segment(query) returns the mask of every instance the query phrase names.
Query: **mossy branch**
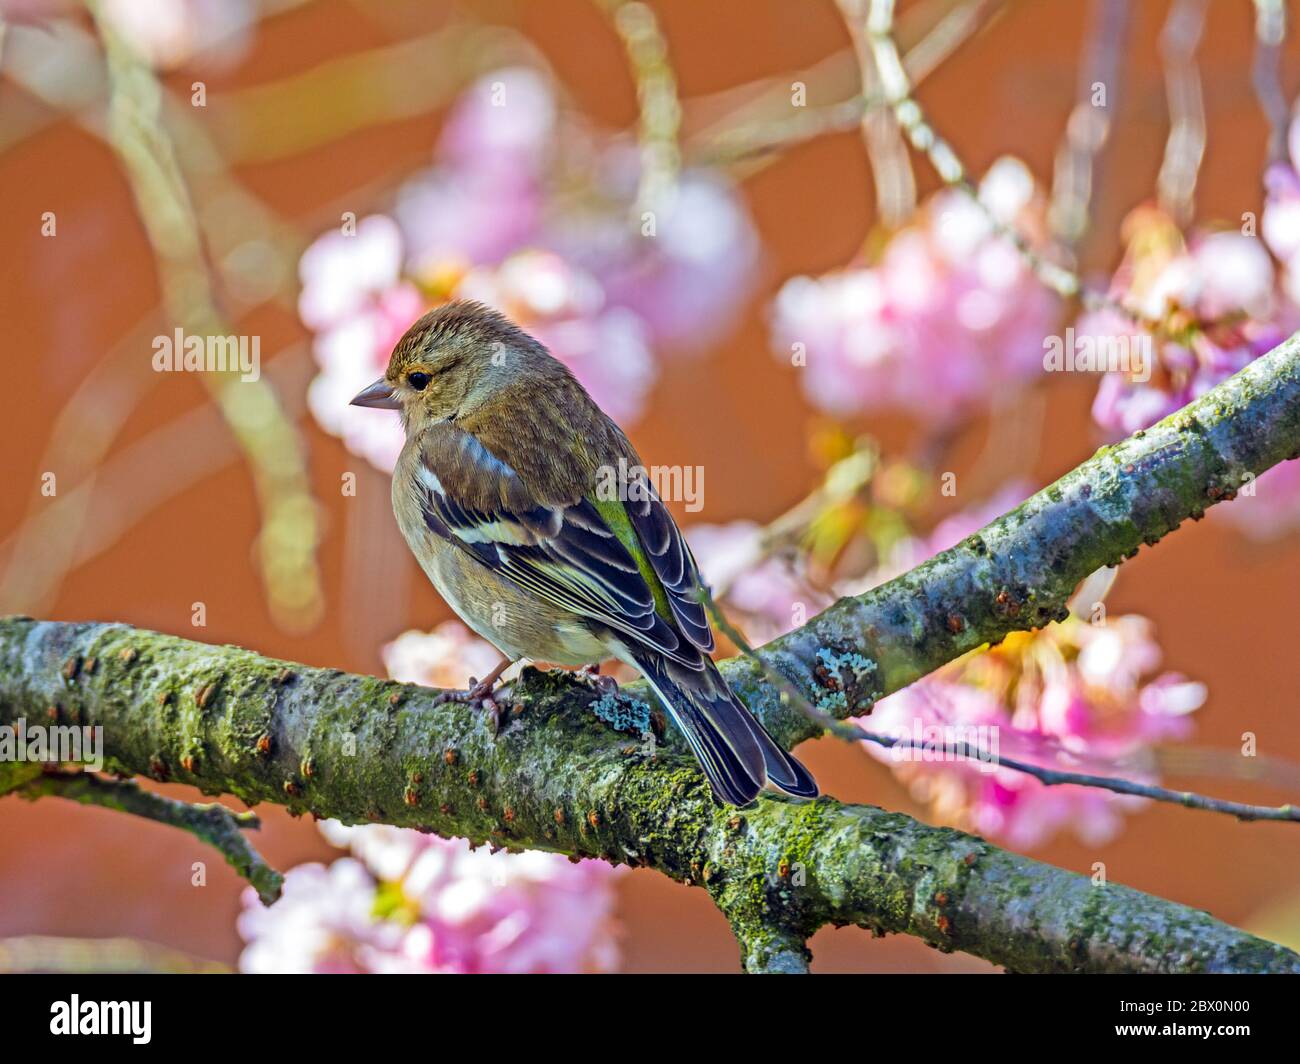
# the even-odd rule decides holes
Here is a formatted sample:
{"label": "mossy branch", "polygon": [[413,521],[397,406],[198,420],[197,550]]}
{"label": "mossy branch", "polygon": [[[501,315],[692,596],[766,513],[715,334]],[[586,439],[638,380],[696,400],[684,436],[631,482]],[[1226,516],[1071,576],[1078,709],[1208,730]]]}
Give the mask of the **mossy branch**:
{"label": "mossy branch", "polygon": [[[507,848],[536,848],[645,866],[706,889],[731,923],[749,971],[798,971],[807,967],[806,939],[826,923],[912,934],[943,950],[963,950],[1018,971],[1300,971],[1300,955],[1221,924],[1206,914],[1120,886],[1106,885],[996,848],[979,839],[866,806],[765,796],[747,809],[717,807],[701,774],[675,734],[663,746],[630,744],[587,711],[594,694],[565,675],[526,670],[512,692],[519,705],[495,736],[485,715],[417,686],[275,661],[236,647],[217,647],[114,624],[40,622],[14,617],[0,622],[0,724],[43,717],[55,706],[60,720],[104,727],[105,767],[349,822],[383,822]],[[977,646],[1058,619],[1078,581],[1102,566],[1117,563],[1238,490],[1244,479],[1300,452],[1300,339],[1293,338],[1173,417],[1097,455],[981,532],[894,581],[838,604],[760,652],[804,697],[838,718],[868,712],[873,702]],[[739,693],[778,736],[792,744],[817,730],[752,660],[724,666]]]}
{"label": "mossy branch", "polygon": [[718,807],[693,762],[676,741],[651,752],[609,729],[588,712],[593,692],[566,676],[527,670],[513,693],[526,710],[510,715],[495,737],[485,714],[457,703],[437,704],[434,690],[280,662],[235,647],[216,647],[124,626],[0,620],[0,721],[8,723],[56,703],[63,720],[104,727],[105,768],[179,782],[348,822],[384,822],[508,848],[538,848],[650,867],[708,890],[733,927],[750,971],[799,971],[807,965],[806,939],[820,926],[849,924],[916,935],[940,949],[962,949],[1018,971],[1105,970],[1300,970],[1300,956],[1221,924],[1207,915],[1126,888],[1094,885],[1083,877],[1006,852],[958,831],[929,827],[904,816],[824,798],[811,804],[765,796],[746,810]]}

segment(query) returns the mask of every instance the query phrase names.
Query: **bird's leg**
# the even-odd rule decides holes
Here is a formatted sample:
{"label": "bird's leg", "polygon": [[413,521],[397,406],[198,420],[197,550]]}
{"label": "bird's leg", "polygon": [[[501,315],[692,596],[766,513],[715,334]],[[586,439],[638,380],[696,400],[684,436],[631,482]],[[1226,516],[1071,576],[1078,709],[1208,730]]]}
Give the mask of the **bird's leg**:
{"label": "bird's leg", "polygon": [[619,685],[614,677],[600,674],[600,666],[598,662],[582,666],[578,671],[579,676],[590,683],[600,695],[616,696],[619,692]]}
{"label": "bird's leg", "polygon": [[500,718],[500,709],[494,697],[495,686],[500,677],[514,662],[505,657],[481,680],[470,677],[468,689],[449,689],[441,692],[434,698],[434,704],[441,704],[448,701],[463,702],[471,707],[484,710],[491,714],[494,732],[499,728]]}

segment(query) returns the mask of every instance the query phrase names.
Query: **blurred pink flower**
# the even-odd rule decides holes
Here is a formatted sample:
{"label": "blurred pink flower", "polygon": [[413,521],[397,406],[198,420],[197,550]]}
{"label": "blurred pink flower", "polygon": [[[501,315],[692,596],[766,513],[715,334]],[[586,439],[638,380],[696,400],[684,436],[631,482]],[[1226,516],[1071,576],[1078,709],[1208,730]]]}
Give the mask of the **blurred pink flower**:
{"label": "blurred pink flower", "polygon": [[1130,350],[1147,350],[1153,362],[1138,373],[1113,371],[1103,375],[1093,407],[1094,420],[1117,436],[1143,429],[1192,401],[1276,345],[1285,335],[1277,317],[1272,263],[1259,240],[1232,231],[1202,235],[1183,251],[1167,219],[1155,212],[1146,212],[1139,220],[1129,257],[1112,284],[1110,296],[1147,321],[1161,324],[1162,335],[1154,335],[1117,310],[1106,309],[1085,313],[1076,324],[1076,335],[1124,342]]}
{"label": "blurred pink flower", "polygon": [[[1043,766],[1129,778],[1149,778],[1144,755],[1150,744],[1186,738],[1192,726],[1187,716],[1204,702],[1205,687],[1170,672],[1151,677],[1161,658],[1147,619],[1126,615],[1095,625],[1074,617],[1033,633],[1013,633],[1002,645],[963,660],[882,700],[859,724],[869,730],[931,743],[929,752],[864,744],[872,755],[889,764],[941,818],[1022,849],[1036,847],[1068,827],[1087,844],[1102,844],[1122,828],[1121,812],[1140,808],[1144,801],[1074,784],[1048,787],[1028,775],[997,765],[1001,756]],[[952,743],[965,741],[994,755],[987,761],[953,756]]]}
{"label": "blurred pink flower", "polygon": [[248,944],[241,958],[241,970],[263,972],[556,973],[613,971],[618,964],[612,883],[617,871],[601,861],[571,862],[564,856],[530,851],[514,854],[472,848],[465,840],[447,840],[410,830],[374,825],[349,828],[330,820],[321,825],[327,838],[353,852],[330,866],[308,865],[289,871],[282,900],[268,910],[249,889],[238,927]]}
{"label": "blurred pink flower", "polygon": [[778,294],[773,308],[773,334],[778,357],[785,361],[802,348],[807,363],[800,370],[805,391],[816,407],[836,415],[851,415],[882,407],[897,407],[932,420],[945,419],[1010,392],[1041,371],[1044,336],[1057,310],[1057,300],[1037,280],[1013,245],[995,232],[988,214],[1005,224],[1032,224],[1040,212],[1031,175],[1020,161],[1004,157],[989,170],[978,191],[982,207],[960,191],[946,190],[934,195],[914,223],[893,236],[875,266],[854,267],[818,278],[799,277],[788,281]]}
{"label": "blurred pink flower", "polygon": [[440,688],[464,688],[470,677],[483,678],[501,661],[501,655],[490,643],[472,634],[461,621],[447,620],[427,633],[412,630],[403,633],[382,648],[381,656],[389,676],[398,681]]}
{"label": "blurred pink flower", "polygon": [[252,887],[243,893],[243,909],[237,921],[238,932],[247,944],[240,957],[239,967],[244,973],[267,974],[309,973],[324,974],[351,974],[380,970],[386,958],[400,948],[403,932],[401,925],[374,920],[376,881],[362,863],[345,857],[327,866],[315,863],[295,867],[286,874],[282,898],[271,907],[263,906]]}
{"label": "blurred pink flower", "polygon": [[320,424],[378,467],[390,468],[401,443],[397,419],[346,408],[351,395],[381,374],[393,343],[423,310],[451,298],[477,298],[505,312],[549,347],[614,418],[627,421],[639,416],[658,373],[651,345],[702,343],[730,324],[753,282],[758,239],[735,191],[719,176],[686,170],[647,231],[629,217],[637,185],[636,155],[615,139],[593,136],[577,119],[559,117],[551,82],[539,71],[513,67],[487,75],[466,90],[451,110],[429,170],[409,180],[396,199],[395,219],[367,217],[352,236],[325,234],[302,256],[300,316],[318,335],[315,350],[322,372],[313,384],[309,405]]}
{"label": "blurred pink flower", "polygon": [[1283,287],[1292,303],[1300,304],[1300,174],[1296,173],[1300,161],[1300,114],[1293,115],[1288,138],[1288,160],[1271,163],[1264,175],[1266,197],[1260,228],[1260,235],[1284,267],[1283,276]]}
{"label": "blurred pink flower", "polygon": [[[655,206],[652,235],[628,225],[624,217],[607,213],[575,217],[556,233],[556,245],[600,278],[610,301],[632,310],[645,323],[650,343],[686,350],[703,348],[733,326],[753,282],[760,251],[758,237],[748,214],[733,188],[715,174],[687,170],[664,203]],[[636,188],[634,170],[625,181],[613,185],[619,197],[630,201]]]}
{"label": "blurred pink flower", "polygon": [[304,253],[298,267],[302,284],[298,312],[305,323],[318,332],[312,348],[322,372],[309,385],[308,406],[321,428],[341,438],[349,450],[382,469],[391,469],[404,441],[399,419],[348,405],[354,395],[385,373],[392,347],[427,304],[415,286],[400,279],[403,240],[394,221],[377,214],[358,221],[354,234],[334,230],[318,238]]}
{"label": "blurred pink flower", "polygon": [[[1147,766],[1143,754],[1152,743],[1186,737],[1190,729],[1189,714],[1204,702],[1205,688],[1172,672],[1155,675],[1161,656],[1149,621],[1136,615],[1106,619],[1103,611],[1094,625],[1076,615],[1033,633],[1014,632],[997,646],[973,653],[881,700],[869,716],[856,721],[866,730],[935,744],[932,755],[864,743],[871,755],[889,764],[941,818],[1021,848],[1035,847],[1067,827],[1088,842],[1102,842],[1120,830],[1120,811],[1143,804],[1089,788],[1070,786],[1047,787],[1032,778],[990,762],[940,755],[956,741],[1029,763],[1101,774],[1141,775]],[[927,535],[904,539],[881,568],[864,580],[837,588],[842,595],[857,595],[955,545],[1025,499],[1029,488],[1013,481],[985,502],[945,518]],[[1110,581],[1102,572],[1076,592],[1080,611],[1092,614],[1093,598],[1103,598]]]}
{"label": "blurred pink flower", "polygon": [[[1111,296],[1160,328],[1156,336],[1114,309],[1083,314],[1076,327],[1076,334],[1146,345],[1153,357],[1148,380],[1138,380],[1133,373],[1111,372],[1104,374],[1093,406],[1093,420],[1117,437],[1145,428],[1191,402],[1277,345],[1300,324],[1300,311],[1276,290],[1273,264],[1260,240],[1232,231],[1200,235],[1186,249],[1174,224],[1158,211],[1143,208],[1130,219],[1130,248],[1111,286]],[[1290,462],[1243,481],[1237,497],[1229,504],[1213,511],[1258,539],[1274,537],[1300,525],[1300,469]],[[1270,170],[1269,193],[1262,229],[1265,241],[1287,264],[1287,282],[1291,285],[1291,264],[1300,245],[1300,188],[1290,168]]]}

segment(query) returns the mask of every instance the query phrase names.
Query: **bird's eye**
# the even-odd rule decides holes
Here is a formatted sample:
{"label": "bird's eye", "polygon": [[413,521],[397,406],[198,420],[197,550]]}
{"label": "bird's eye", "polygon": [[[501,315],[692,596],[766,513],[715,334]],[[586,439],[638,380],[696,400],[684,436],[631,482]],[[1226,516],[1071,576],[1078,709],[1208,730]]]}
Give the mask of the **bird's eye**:
{"label": "bird's eye", "polygon": [[417,391],[423,390],[427,386],[431,379],[431,375],[423,372],[413,372],[408,374],[407,381]]}

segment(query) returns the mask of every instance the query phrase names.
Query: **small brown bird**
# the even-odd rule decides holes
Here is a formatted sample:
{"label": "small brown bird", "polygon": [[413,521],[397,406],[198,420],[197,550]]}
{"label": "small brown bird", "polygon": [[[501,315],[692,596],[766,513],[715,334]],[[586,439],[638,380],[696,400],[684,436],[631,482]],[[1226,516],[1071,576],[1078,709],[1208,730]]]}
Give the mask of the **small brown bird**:
{"label": "small brown bird", "polygon": [[572,667],[616,658],[639,670],[685,735],[720,801],[747,805],[767,783],[795,796],[816,797],[818,786],[804,767],[778,745],[731,691],[709,656],[715,642],[699,595],[700,577],[689,548],[623,432],[604,414],[563,364],[505,317],[481,304],[460,301],[443,305],[420,318],[396,344],[385,376],[353,398],[352,404],[400,411],[407,438],[393,473],[392,501],[400,529],[429,579],[461,618],[506,658],[492,674],[459,696],[483,703],[506,666],[522,657]]}

